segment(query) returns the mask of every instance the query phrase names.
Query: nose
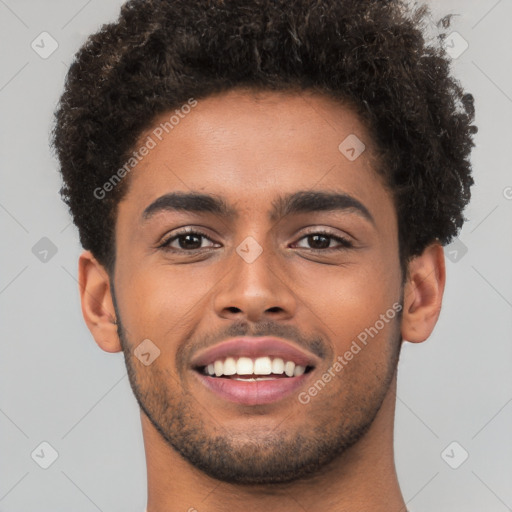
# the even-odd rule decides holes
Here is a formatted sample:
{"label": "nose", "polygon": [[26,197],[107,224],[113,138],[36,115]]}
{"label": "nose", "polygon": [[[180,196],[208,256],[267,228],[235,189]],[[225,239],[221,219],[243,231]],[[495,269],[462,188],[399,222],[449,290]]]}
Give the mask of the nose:
{"label": "nose", "polygon": [[217,293],[214,298],[214,306],[216,314],[221,318],[235,320],[245,320],[255,322],[266,320],[286,320],[292,318],[295,314],[297,303],[294,295],[286,278],[286,273],[282,271],[283,266],[278,263],[276,255],[269,249],[263,249],[262,253],[252,262],[246,261],[235,250],[229,263],[231,269],[225,277],[219,284]]}

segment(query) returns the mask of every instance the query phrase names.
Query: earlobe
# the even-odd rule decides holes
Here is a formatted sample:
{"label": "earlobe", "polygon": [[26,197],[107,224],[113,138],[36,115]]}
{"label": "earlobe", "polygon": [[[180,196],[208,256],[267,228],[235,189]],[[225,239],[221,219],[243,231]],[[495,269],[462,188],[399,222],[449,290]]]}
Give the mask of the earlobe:
{"label": "earlobe", "polygon": [[114,308],[111,293],[109,276],[105,269],[94,257],[90,251],[84,251],[79,258],[79,269],[78,273],[82,312],[85,321],[98,346],[107,352],[120,352],[122,348],[118,335]]}
{"label": "earlobe", "polygon": [[407,341],[418,343],[426,340],[432,332],[438,319],[440,313],[446,278],[444,253],[443,247],[436,241],[428,246],[421,255],[417,256],[410,261],[408,267],[408,276],[404,291],[404,308],[402,320],[402,338]]}

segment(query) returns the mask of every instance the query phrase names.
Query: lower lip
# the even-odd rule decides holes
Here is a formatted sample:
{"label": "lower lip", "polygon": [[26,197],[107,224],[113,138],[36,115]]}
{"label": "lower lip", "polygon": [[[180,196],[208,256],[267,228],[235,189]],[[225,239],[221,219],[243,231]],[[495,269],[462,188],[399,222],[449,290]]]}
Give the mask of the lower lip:
{"label": "lower lip", "polygon": [[302,387],[314,370],[314,368],[308,372],[296,377],[278,378],[274,380],[252,381],[245,382],[226,378],[221,378],[211,377],[194,371],[200,380],[202,384],[222,398],[232,402],[247,405],[253,405],[271,403],[285,398]]}

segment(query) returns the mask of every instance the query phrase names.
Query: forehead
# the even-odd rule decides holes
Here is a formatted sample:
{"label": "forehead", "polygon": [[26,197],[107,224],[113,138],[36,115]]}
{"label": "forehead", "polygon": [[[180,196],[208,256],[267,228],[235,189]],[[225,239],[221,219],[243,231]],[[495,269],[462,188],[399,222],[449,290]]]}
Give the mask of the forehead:
{"label": "forehead", "polygon": [[305,91],[300,93],[264,91],[234,90],[228,92],[187,103],[196,106],[166,112],[155,119],[151,128],[140,135],[138,145],[151,140],[152,149],[139,161],[130,174],[128,192],[125,199],[139,204],[139,215],[152,202],[162,195],[174,191],[186,192],[191,190],[211,193],[226,199],[229,205],[240,204],[246,209],[261,208],[262,202],[270,204],[272,200],[299,190],[331,190],[349,194],[364,203],[375,199],[373,193],[386,194],[375,169],[376,160],[373,154],[372,143],[362,122],[352,108],[325,96]]}

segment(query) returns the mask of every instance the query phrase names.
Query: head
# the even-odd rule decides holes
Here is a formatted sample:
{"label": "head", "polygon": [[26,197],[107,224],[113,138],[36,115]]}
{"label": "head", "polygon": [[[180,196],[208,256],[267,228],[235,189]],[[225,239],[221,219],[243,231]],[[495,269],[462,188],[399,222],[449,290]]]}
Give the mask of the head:
{"label": "head", "polygon": [[[440,47],[426,41],[422,30],[429,11],[423,8],[413,13],[400,1],[224,1],[196,2],[147,0],[126,2],[116,23],[105,25],[83,45],[71,66],[56,117],[53,138],[64,182],[61,192],[72,213],[85,252],[79,260],[83,315],[99,346],[110,353],[123,350],[132,388],[142,410],[168,445],[200,470],[225,481],[249,484],[290,481],[316,473],[364,437],[373,424],[394,379],[402,340],[422,342],[431,334],[439,314],[445,278],[442,246],[450,242],[463,224],[463,210],[470,198],[473,100],[450,75],[449,61]],[[316,355],[312,383],[327,373],[333,376],[321,391],[273,403],[243,407],[216,397],[200,383],[191,361],[199,351],[233,336],[271,336],[283,338]],[[149,366],[142,364],[134,351],[147,338],[159,353]],[[340,370],[334,365],[349,352]]]}

